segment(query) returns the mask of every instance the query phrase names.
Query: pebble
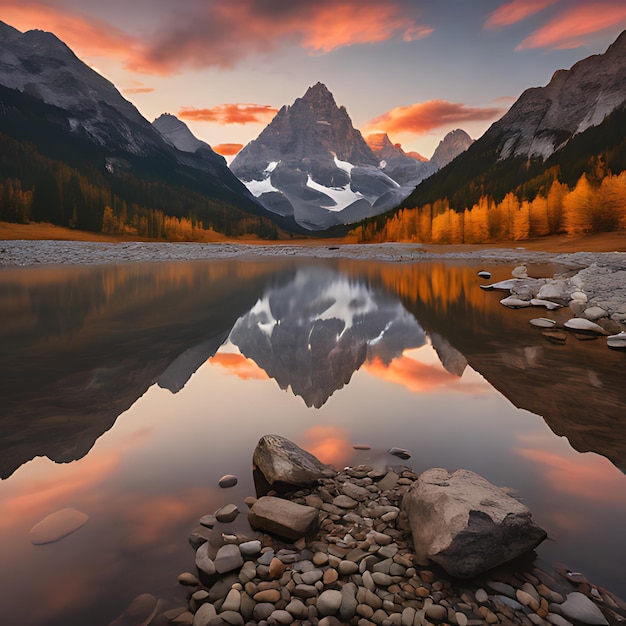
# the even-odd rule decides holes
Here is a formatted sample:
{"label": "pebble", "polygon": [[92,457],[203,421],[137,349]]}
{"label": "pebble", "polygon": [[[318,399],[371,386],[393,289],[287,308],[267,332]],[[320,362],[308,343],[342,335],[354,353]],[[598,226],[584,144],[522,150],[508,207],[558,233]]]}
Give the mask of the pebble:
{"label": "pebble", "polygon": [[204,515],[199,521],[199,523],[203,526],[208,528],[212,528],[217,524],[217,520],[215,516],[213,515]]}
{"label": "pebble", "polygon": [[216,511],[214,515],[217,520],[222,523],[229,523],[235,520],[239,513],[238,507],[234,504],[227,504]]}
{"label": "pebble", "polygon": [[187,572],[183,572],[178,576],[178,580],[179,584],[186,586],[195,586],[199,585],[199,581],[197,577],[191,573]]}
{"label": "pebble", "polygon": [[242,555],[247,556],[251,556],[257,554],[261,551],[262,546],[260,540],[252,540],[239,544],[239,549]]}
{"label": "pebble", "polygon": [[226,544],[219,549],[214,560],[215,568],[217,573],[221,574],[241,568],[243,564],[243,558],[238,546],[231,544]]}
{"label": "pebble", "polygon": [[342,596],[340,591],[332,589],[328,589],[321,593],[317,600],[316,606],[319,614],[323,616],[335,614],[340,608],[342,600]]}
{"label": "pebble", "polygon": [[229,488],[235,486],[238,482],[238,478],[234,475],[229,474],[221,477],[218,482],[219,487],[224,488]]}
{"label": "pebble", "polygon": [[216,567],[214,561],[209,557],[208,552],[210,548],[208,541],[199,547],[196,551],[195,564],[197,568],[209,576],[215,575],[216,571]]}

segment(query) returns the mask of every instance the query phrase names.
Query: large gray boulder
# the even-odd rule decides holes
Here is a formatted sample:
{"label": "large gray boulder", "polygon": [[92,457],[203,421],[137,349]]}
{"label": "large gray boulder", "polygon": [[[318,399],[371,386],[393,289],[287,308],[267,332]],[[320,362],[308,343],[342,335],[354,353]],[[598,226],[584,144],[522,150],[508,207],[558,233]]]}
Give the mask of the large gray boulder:
{"label": "large gray boulder", "polygon": [[315,457],[284,437],[276,435],[265,435],[259,440],[253,455],[253,466],[261,472],[270,484],[277,482],[295,485],[302,485],[314,483],[324,475],[329,469]]}
{"label": "large gray boulder", "polygon": [[270,496],[263,496],[254,503],[248,514],[249,523],[254,528],[293,541],[310,534],[318,528],[318,510],[313,507],[301,505],[281,498]]}
{"label": "large gray boulder", "polygon": [[451,473],[444,469],[434,468],[422,473],[403,498],[403,509],[407,515],[412,534],[417,561],[425,566],[430,560],[438,563],[451,575],[464,578],[471,577],[508,561],[535,547],[547,536],[545,531],[535,524],[527,507],[482,477],[468,470],[461,469]]}

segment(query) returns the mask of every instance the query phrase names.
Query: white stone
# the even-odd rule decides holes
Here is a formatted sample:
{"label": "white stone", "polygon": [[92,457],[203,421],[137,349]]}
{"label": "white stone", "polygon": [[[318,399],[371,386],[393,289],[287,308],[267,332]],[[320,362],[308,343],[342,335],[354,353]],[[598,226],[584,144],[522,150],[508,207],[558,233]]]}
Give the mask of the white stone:
{"label": "white stone", "polygon": [[513,277],[518,278],[528,278],[527,268],[525,265],[521,265],[514,268],[511,273]]}
{"label": "white stone", "polygon": [[607,345],[612,348],[626,348],[626,332],[622,331],[619,334],[613,335],[607,337]]}
{"label": "white stone", "polygon": [[542,328],[554,328],[556,325],[556,321],[552,319],[546,318],[534,318],[529,321],[531,325]]}
{"label": "white stone", "polygon": [[523,308],[531,306],[530,301],[521,299],[514,296],[510,296],[505,298],[500,301],[500,304],[510,308]]}
{"label": "white stone", "polygon": [[583,314],[586,319],[591,320],[596,320],[607,316],[607,311],[606,311],[600,307],[594,306],[586,309]]}
{"label": "white stone", "polygon": [[582,318],[572,318],[563,324],[567,328],[571,330],[575,330],[600,334],[606,334],[603,328],[597,324],[589,320]]}
{"label": "white stone", "polygon": [[549,310],[553,310],[563,307],[560,304],[547,300],[536,298],[531,298],[530,302],[532,306],[540,306],[544,307]]}

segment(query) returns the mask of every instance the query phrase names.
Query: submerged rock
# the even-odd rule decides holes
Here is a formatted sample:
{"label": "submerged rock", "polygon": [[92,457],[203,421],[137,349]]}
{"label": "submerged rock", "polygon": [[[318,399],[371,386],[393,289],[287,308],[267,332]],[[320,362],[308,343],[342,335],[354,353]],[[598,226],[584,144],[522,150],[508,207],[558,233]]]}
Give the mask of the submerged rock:
{"label": "submerged rock", "polygon": [[468,470],[459,470],[451,474],[446,469],[435,468],[422,473],[405,496],[403,504],[412,533],[417,561],[425,565],[431,560],[439,564],[451,575],[459,577],[471,577],[508,561],[533,548],[546,538],[546,532],[533,522],[528,508],[480,476]]}
{"label": "submerged rock", "polygon": [[253,458],[253,466],[259,470],[270,484],[278,482],[296,485],[311,484],[323,477],[328,468],[315,457],[286,438],[276,435],[265,435],[259,441],[254,451]]}
{"label": "submerged rock", "polygon": [[33,526],[29,532],[30,541],[35,545],[41,545],[55,542],[60,540],[79,529],[88,521],[89,517],[84,513],[75,509],[68,508],[56,512],[49,515]]}
{"label": "submerged rock", "polygon": [[517,297],[513,296],[509,296],[501,300],[499,303],[510,308],[523,308],[531,306],[531,302],[527,300],[523,300]]}

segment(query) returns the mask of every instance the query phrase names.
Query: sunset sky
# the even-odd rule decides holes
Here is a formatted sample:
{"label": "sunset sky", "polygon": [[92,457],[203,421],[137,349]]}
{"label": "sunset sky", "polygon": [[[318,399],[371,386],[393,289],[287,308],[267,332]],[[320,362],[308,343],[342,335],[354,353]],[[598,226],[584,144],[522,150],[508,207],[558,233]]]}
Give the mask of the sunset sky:
{"label": "sunset sky", "polygon": [[165,111],[181,117],[198,137],[214,146],[244,144],[255,138],[283,104],[290,104],[319,80],[328,86],[339,105],[345,105],[356,127],[365,133],[383,129],[407,150],[415,150],[428,157],[446,132],[461,127],[476,139],[504,112],[526,87],[546,85],[556,69],[567,68],[584,57],[603,52],[626,26],[625,0],[444,0],[437,2],[419,0],[132,0],[0,0],[0,19],[22,31],[36,28],[56,33],[81,58],[116,84],[150,121]]}

